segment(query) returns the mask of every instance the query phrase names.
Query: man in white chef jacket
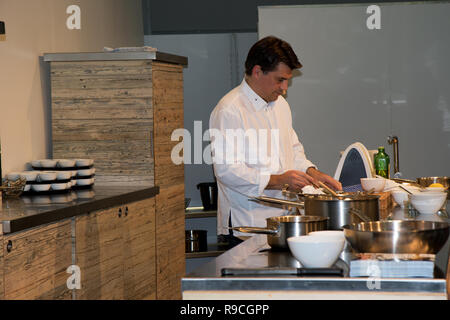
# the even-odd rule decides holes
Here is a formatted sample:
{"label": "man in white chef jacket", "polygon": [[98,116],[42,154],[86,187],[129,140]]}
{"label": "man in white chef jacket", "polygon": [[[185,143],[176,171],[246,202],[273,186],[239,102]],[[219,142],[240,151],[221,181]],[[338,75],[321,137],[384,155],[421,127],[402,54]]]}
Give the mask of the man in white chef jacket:
{"label": "man in white chef jacket", "polygon": [[302,66],[290,45],[286,42],[275,37],[266,37],[255,43],[249,51],[245,64],[245,77],[241,84],[225,95],[219,102],[210,116],[210,129],[213,164],[218,186],[218,215],[217,226],[218,235],[233,246],[241,241],[238,237],[249,235],[227,229],[231,226],[245,226],[266,227],[266,218],[286,214],[286,210],[275,208],[249,200],[248,198],[263,195],[273,197],[282,198],[281,189],[286,186],[292,191],[298,191],[315,181],[321,181],[336,190],[342,190],[341,184],[331,177],[319,171],[315,165],[306,158],[303,146],[300,142],[292,126],[291,108],[283,96],[287,90],[289,81],[292,77],[292,71]]}

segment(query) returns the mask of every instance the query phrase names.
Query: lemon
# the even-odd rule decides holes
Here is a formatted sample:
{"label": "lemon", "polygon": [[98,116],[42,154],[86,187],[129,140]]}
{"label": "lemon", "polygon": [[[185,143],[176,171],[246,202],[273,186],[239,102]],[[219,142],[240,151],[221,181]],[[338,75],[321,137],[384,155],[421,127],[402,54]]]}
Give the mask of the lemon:
{"label": "lemon", "polygon": [[434,183],[430,185],[428,186],[430,187],[434,187],[441,188],[445,187],[441,184],[439,183]]}

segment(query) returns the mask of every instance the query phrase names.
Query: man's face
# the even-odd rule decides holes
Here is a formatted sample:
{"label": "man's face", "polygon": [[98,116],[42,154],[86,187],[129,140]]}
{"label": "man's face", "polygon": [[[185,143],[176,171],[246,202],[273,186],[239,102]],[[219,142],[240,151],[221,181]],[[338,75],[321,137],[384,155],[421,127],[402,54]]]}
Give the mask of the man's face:
{"label": "man's face", "polygon": [[282,62],[280,62],[277,66],[275,70],[265,73],[261,70],[259,66],[256,66],[257,70],[255,70],[256,82],[259,90],[258,94],[267,102],[269,102],[277,100],[278,96],[286,93],[288,86],[288,82],[292,77],[292,71],[289,66]]}

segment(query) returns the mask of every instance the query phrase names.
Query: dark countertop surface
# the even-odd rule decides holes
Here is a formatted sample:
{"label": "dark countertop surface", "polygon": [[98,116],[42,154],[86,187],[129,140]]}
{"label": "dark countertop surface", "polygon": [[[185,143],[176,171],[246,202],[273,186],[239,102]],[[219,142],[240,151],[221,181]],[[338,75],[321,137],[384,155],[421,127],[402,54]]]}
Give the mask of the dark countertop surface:
{"label": "dark countertop surface", "polygon": [[154,197],[159,193],[159,187],[141,186],[93,186],[91,189],[73,190],[65,193],[34,195],[23,195],[17,198],[3,198],[0,213],[0,220],[2,224],[3,234],[11,233],[87,213],[92,211],[99,210],[132,202]]}

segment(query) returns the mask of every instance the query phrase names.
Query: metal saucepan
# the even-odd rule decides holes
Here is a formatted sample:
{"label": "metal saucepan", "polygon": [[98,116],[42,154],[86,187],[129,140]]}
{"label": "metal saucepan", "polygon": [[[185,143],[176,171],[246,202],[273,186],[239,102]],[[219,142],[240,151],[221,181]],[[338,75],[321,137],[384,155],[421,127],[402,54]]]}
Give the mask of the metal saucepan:
{"label": "metal saucepan", "polygon": [[248,227],[244,226],[236,227],[231,227],[230,229],[240,232],[246,233],[267,234],[267,241],[273,250],[289,250],[287,239],[290,237],[306,235],[310,232],[317,231],[326,230],[328,217],[288,215],[285,216],[281,216],[271,217],[266,219],[267,228],[255,227]]}
{"label": "metal saucepan", "polygon": [[366,221],[375,221],[379,220],[378,200],[379,196],[375,195],[359,194],[345,194],[337,198],[329,195],[305,195],[297,194],[298,198],[302,200],[287,200],[262,196],[250,200],[271,204],[277,204],[282,206],[304,208],[306,216],[317,216],[329,218],[327,228],[331,230],[341,230],[344,225]]}
{"label": "metal saucepan", "polygon": [[343,226],[345,236],[352,248],[358,252],[365,253],[413,253],[417,254],[422,253],[436,254],[445,244],[449,235],[449,224],[445,222],[427,221],[394,220],[390,221],[377,221],[357,223]]}

